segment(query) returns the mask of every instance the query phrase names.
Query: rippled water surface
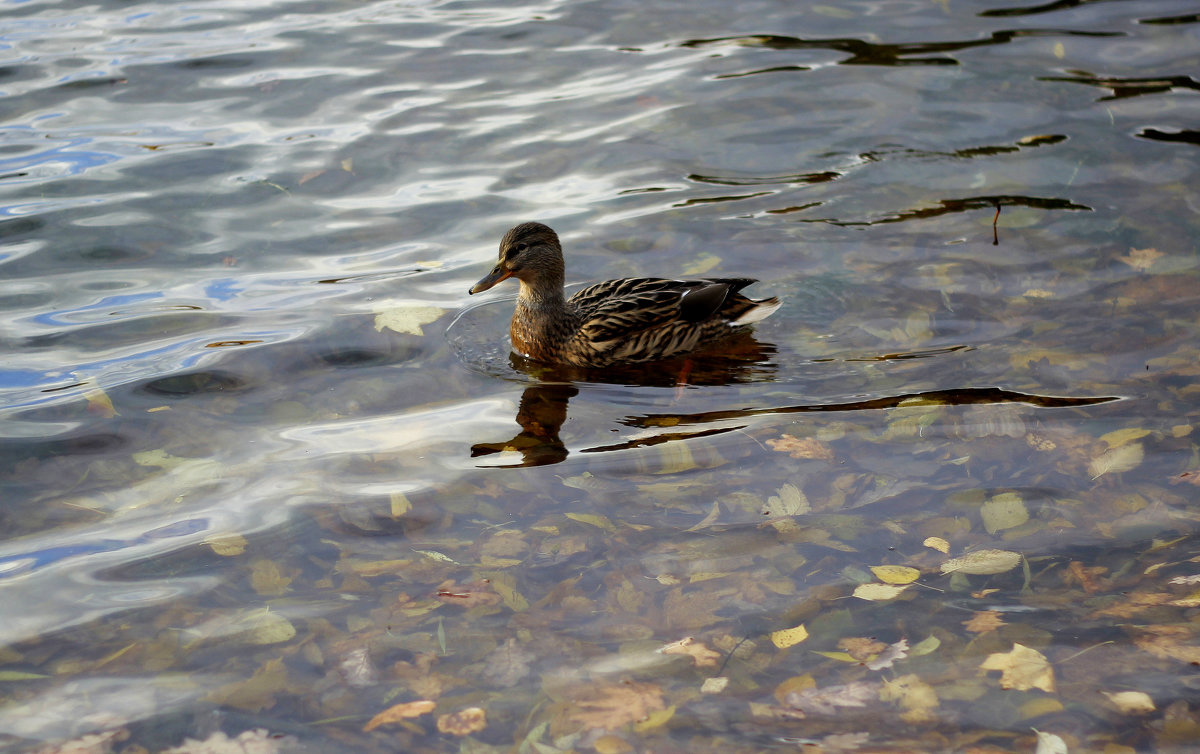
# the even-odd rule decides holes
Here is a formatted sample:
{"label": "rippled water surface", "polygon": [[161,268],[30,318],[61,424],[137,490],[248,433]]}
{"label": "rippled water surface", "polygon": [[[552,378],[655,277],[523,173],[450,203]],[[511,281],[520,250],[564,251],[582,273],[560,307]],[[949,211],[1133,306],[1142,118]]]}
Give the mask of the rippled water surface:
{"label": "rippled water surface", "polygon": [[[1187,0],[755,2],[55,2],[8,0],[0,27],[0,661],[0,741],[18,751],[156,752],[197,743],[262,750],[495,752],[1032,751],[1061,744],[1073,752],[1189,751],[1200,732],[1197,618],[1200,547],[1200,261],[1200,16]],[[466,290],[491,267],[501,233],[527,218],[550,223],[563,236],[570,283],[634,275],[758,277],[752,293],[785,301],[755,332],[697,360],[582,373],[509,356],[510,283],[470,300]]]}

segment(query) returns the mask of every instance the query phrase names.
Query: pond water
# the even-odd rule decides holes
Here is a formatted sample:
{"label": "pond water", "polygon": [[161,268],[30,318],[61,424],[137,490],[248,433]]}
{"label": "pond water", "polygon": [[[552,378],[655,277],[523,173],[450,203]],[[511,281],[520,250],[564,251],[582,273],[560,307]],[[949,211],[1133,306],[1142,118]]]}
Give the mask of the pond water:
{"label": "pond water", "polygon": [[[1192,0],[729,2],[259,1],[5,3],[0,33],[0,533],[0,739],[10,751],[813,752],[1187,751],[1200,736],[1200,192],[1200,17]],[[758,277],[750,294],[784,301],[753,333],[697,360],[591,372],[556,369],[509,356],[510,283],[469,299],[507,227],[533,218],[562,234],[570,284],[633,275]]]}

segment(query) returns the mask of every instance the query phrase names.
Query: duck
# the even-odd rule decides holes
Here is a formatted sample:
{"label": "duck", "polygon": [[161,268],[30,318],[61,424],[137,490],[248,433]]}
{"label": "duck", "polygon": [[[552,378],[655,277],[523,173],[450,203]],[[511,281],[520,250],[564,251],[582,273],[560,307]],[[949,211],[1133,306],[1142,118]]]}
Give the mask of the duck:
{"label": "duck", "polygon": [[540,222],[524,222],[508,230],[500,240],[498,260],[493,269],[468,290],[471,295],[486,291],[509,278],[517,278],[519,290],[510,327],[513,350],[525,358],[544,363],[590,368],[682,357],[709,346],[768,317],[782,305],[777,296],[755,301],[739,291],[758,281],[751,278],[715,278],[684,280],[655,278],[632,278],[609,280],[586,287],[567,299],[564,292],[565,266],[560,239],[554,230]]}

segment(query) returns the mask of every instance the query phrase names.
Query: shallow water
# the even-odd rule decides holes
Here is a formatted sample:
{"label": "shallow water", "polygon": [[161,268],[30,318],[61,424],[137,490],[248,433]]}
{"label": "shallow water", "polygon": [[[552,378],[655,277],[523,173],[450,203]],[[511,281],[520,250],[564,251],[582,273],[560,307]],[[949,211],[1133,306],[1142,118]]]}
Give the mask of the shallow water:
{"label": "shallow water", "polygon": [[[153,751],[226,736],[280,750],[585,751],[1034,751],[1037,728],[1077,752],[1184,751],[1200,733],[1197,691],[1198,310],[1200,17],[1188,1],[1004,3],[995,2],[705,3],[211,2],[176,4],[7,2],[0,32],[0,500],[0,740],[21,752],[85,741],[110,751]],[[502,231],[525,218],[551,223],[564,238],[570,283],[633,275],[759,277],[750,293],[785,301],[751,336],[698,360],[593,373],[550,368],[510,357],[505,336],[512,289],[469,299],[466,289],[489,269]]]}

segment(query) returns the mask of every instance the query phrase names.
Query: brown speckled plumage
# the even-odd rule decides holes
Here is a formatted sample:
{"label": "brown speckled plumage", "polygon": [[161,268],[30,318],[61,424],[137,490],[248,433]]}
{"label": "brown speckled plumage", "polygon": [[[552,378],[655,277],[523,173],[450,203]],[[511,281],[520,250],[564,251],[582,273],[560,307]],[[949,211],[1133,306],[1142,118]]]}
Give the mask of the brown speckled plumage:
{"label": "brown speckled plumage", "polygon": [[587,367],[600,367],[618,363],[640,362],[682,355],[741,330],[773,313],[781,305],[777,298],[755,301],[738,292],[755,281],[749,278],[684,280],[645,278],[610,280],[583,289],[567,300],[564,296],[564,266],[560,242],[554,230],[537,222],[527,222],[510,229],[500,242],[498,262],[491,272],[470,289],[471,294],[487,290],[507,277],[516,277],[521,285],[510,329],[514,350],[533,360]]}

